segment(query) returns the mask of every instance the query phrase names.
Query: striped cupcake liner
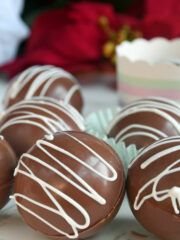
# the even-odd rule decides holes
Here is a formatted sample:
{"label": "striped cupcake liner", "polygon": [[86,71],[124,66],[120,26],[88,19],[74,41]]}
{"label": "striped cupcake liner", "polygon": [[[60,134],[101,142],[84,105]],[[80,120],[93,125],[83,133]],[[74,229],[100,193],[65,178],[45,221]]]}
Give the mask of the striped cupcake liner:
{"label": "striped cupcake liner", "polygon": [[135,100],[149,96],[165,97],[176,101],[180,101],[180,57],[179,53],[180,49],[180,38],[169,40],[165,38],[158,37],[148,40],[141,38],[135,40],[131,42],[125,41],[116,47],[117,60],[116,64],[117,70],[117,79],[118,91],[120,96],[121,102],[126,104],[133,100]]}
{"label": "striped cupcake liner", "polygon": [[155,79],[143,79],[135,77],[133,77],[123,74],[119,74],[118,81],[118,90],[120,97],[123,102],[128,103],[139,98],[143,98],[149,96],[161,96],[172,99],[176,101],[180,101],[180,80],[178,81],[166,81],[158,79],[154,80]]}

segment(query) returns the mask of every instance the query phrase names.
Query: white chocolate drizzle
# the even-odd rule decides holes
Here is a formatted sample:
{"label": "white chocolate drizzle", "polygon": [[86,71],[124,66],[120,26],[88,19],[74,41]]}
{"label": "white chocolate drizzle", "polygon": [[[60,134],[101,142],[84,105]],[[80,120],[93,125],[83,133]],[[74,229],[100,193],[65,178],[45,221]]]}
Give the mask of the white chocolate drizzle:
{"label": "white chocolate drizzle", "polygon": [[[3,114],[1,118],[6,117],[11,117],[0,126],[0,132],[2,132],[9,127],[13,125],[22,124],[27,124],[35,126],[43,130],[45,134],[49,134],[54,133],[58,131],[73,130],[71,124],[70,126],[66,120],[68,119],[71,123],[75,124],[79,130],[84,130],[84,122],[83,118],[80,114],[75,108],[70,105],[63,102],[58,102],[55,100],[47,98],[41,98],[37,97],[39,98],[34,98],[30,100],[24,100],[15,104],[6,110]],[[38,109],[38,113],[34,112]],[[63,117],[65,115],[67,119]]]}
{"label": "white chocolate drizzle", "polygon": [[179,103],[176,102],[172,100],[165,98],[161,97],[157,97],[153,96],[154,97],[147,97],[143,99],[141,99],[135,102],[128,105],[128,107],[131,107],[137,105],[135,106],[139,105],[143,105],[145,104],[153,106],[161,104],[161,106],[167,107],[167,106],[171,108],[171,107],[180,109],[180,107]]}
{"label": "white chocolate drizzle", "polygon": [[[20,74],[14,81],[8,92],[8,96],[6,99],[5,105],[8,105],[8,99],[13,99],[17,97],[24,88],[25,87],[30,83],[30,85],[25,95],[24,99],[29,99],[35,96],[36,91],[41,87],[42,87],[41,91],[39,95],[39,96],[43,97],[46,96],[48,90],[55,81],[60,81],[61,78],[67,78],[71,81],[73,82],[73,86],[68,90],[64,99],[65,103],[69,103],[76,92],[80,89],[76,79],[71,74],[60,68],[55,67],[48,65],[46,66],[34,66],[29,68]],[[32,81],[33,77],[35,79]]]}
{"label": "white chocolate drizzle", "polygon": [[[100,194],[72,169],[65,164],[59,159],[54,156],[53,152],[56,151],[60,153],[69,157],[70,161],[79,163],[83,167],[87,169],[98,177],[107,181],[116,181],[117,177],[117,172],[104,158],[94,151],[91,147],[87,145],[77,138],[65,132],[62,134],[64,134],[77,144],[83,146],[91,154],[95,157],[101,161],[108,170],[109,174],[107,176],[107,171],[101,173],[84,161],[77,156],[61,147],[53,144],[53,143],[46,140],[47,139],[51,141],[53,140],[53,135],[47,137],[43,140],[38,140],[36,143],[36,147],[41,151],[48,156],[51,161],[53,161],[60,166],[62,170],[66,170],[70,176],[69,177],[59,170],[51,165],[47,164],[43,159],[38,158],[30,153],[23,154],[15,171],[14,175],[20,174],[25,176],[31,180],[36,182],[42,189],[53,204],[54,208],[33,199],[20,193],[15,192],[13,196],[18,207],[22,209],[55,231],[59,234],[63,235],[70,239],[76,239],[79,234],[79,230],[83,230],[89,227],[91,220],[89,214],[83,206],[82,206],[69,195],[65,194],[63,191],[48,183],[44,181],[39,177],[35,175],[29,164],[26,164],[26,160],[28,159],[39,164],[43,167],[51,171],[56,175],[60,177],[69,184],[70,184],[78,190],[101,205],[106,205],[106,199],[102,196]],[[72,234],[63,231],[62,229],[58,228],[49,222],[48,219],[45,219],[35,212],[20,203],[19,199],[23,199],[32,204],[55,214],[61,217],[71,226],[72,230]],[[62,198],[70,204],[77,209],[84,219],[84,223],[80,224],[68,214],[60,203],[56,199],[53,195],[55,194],[61,198]],[[72,181],[74,177],[76,181]],[[52,154],[50,149],[52,149]]]}
{"label": "white chocolate drizzle", "polygon": [[[123,109],[119,112],[115,118],[111,123],[107,131],[108,135],[112,130],[113,128],[125,118],[134,114],[142,113],[146,114],[151,112],[155,114],[168,122],[177,133],[178,134],[180,134],[180,123],[179,125],[180,117],[180,106],[172,101],[169,101],[162,98],[155,98],[149,99],[148,98],[135,103],[134,103]],[[116,141],[125,141],[129,138],[136,136],[144,136],[151,139],[156,141],[162,138],[168,137],[168,135],[160,129],[154,127],[150,125],[146,125],[142,123],[140,118],[139,122],[130,124],[116,133],[115,138]],[[156,100],[157,102],[154,101]]]}
{"label": "white chocolate drizzle", "polygon": [[[178,159],[174,159],[174,162],[170,164],[162,171],[155,177],[151,179],[140,188],[135,199],[134,205],[134,209],[139,210],[146,201],[152,198],[153,199],[158,202],[161,202],[169,198],[171,199],[171,201],[175,214],[180,214],[180,187],[176,185],[169,189],[159,190],[158,191],[158,186],[163,178],[167,176],[175,173],[180,172],[180,158],[176,158]],[[172,159],[172,154],[176,152],[180,152],[180,139],[178,136],[177,138],[173,137],[172,138],[168,138],[161,141],[157,142],[146,148],[140,154],[135,161],[131,164],[130,169],[136,161],[141,157],[148,152],[149,152],[156,147],[157,147],[165,145],[163,150],[157,153],[155,153],[150,157],[143,162],[140,167],[142,170],[145,169],[152,164],[157,161],[162,161],[163,157],[167,156]],[[177,145],[169,147],[166,147],[166,144],[170,144],[170,143],[174,143]],[[147,192],[147,188],[152,190],[148,190],[148,194],[144,195],[144,192]]]}
{"label": "white chocolate drizzle", "polygon": [[0,140],[4,140],[4,138],[1,134],[0,136]]}

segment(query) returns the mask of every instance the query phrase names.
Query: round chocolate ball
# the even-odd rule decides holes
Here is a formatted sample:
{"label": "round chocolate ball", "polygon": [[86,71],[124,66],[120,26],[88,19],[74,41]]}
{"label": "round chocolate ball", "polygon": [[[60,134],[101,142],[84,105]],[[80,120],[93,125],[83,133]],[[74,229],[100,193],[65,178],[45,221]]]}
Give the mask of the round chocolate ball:
{"label": "round chocolate ball", "polygon": [[161,239],[166,240],[180,240],[180,136],[177,137],[170,137],[156,142],[145,148],[135,160],[131,164],[128,171],[127,190],[129,201],[132,211],[139,222],[148,230]]}
{"label": "round chocolate ball", "polygon": [[117,141],[125,141],[126,145],[135,144],[139,150],[140,149],[154,142],[166,137],[180,135],[180,106],[176,103],[167,99],[161,98],[151,98],[143,99],[135,102],[121,110],[116,116],[111,123],[107,131],[109,137],[113,137]]}
{"label": "round chocolate ball", "polygon": [[7,92],[5,99],[4,104],[6,108],[24,99],[29,99],[35,96],[39,96],[43,97],[44,96],[56,99],[62,101],[62,100],[66,103],[68,103],[75,107],[79,111],[81,111],[83,106],[83,101],[81,92],[80,87],[77,81],[74,76],[62,69],[57,67],[46,65],[48,66],[34,66],[27,69],[17,76],[10,85]]}
{"label": "round chocolate ball", "polygon": [[9,199],[9,196],[11,192],[12,183],[13,179],[13,173],[16,166],[16,158],[14,153],[12,149],[3,136],[0,136],[0,209],[5,206]]}
{"label": "round chocolate ball", "polygon": [[28,153],[23,154],[15,171],[15,183],[14,198],[20,213],[25,222],[34,229],[52,238],[59,239],[83,239],[93,235],[102,227],[108,223],[115,216],[118,211],[124,196],[125,182],[123,167],[121,161],[115,151],[103,141],[93,136],[83,132],[76,132],[71,131],[67,132],[62,132],[47,136],[43,140],[38,140]]}
{"label": "round chocolate ball", "polygon": [[15,104],[6,110],[2,115],[0,121],[0,134],[2,134],[10,144],[18,156],[26,152],[36,141],[45,136],[43,135],[54,133],[58,131],[75,130],[84,130],[84,123],[83,118],[80,114],[75,108],[68,104],[56,102],[56,100],[44,98],[34,98],[30,100],[24,100]]}

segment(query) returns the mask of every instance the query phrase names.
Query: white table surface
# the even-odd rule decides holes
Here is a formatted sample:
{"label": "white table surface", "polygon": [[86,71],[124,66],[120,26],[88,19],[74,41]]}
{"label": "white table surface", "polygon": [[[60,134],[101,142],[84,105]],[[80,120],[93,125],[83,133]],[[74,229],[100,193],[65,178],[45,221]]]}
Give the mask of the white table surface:
{"label": "white table surface", "polygon": [[[155,238],[145,231],[137,222],[134,218],[129,208],[126,198],[118,214],[114,220],[105,228],[97,235],[88,240],[155,240]],[[6,207],[0,211],[0,240],[47,240],[48,238],[34,231],[24,224],[19,215],[14,204],[11,200]],[[99,109],[117,105],[118,100],[117,96],[114,91],[104,86],[96,86],[83,87],[83,93],[85,100],[86,105],[85,108],[85,115],[89,112],[98,110]],[[0,81],[0,102],[4,96],[6,84],[2,81]],[[147,235],[144,237],[139,237],[134,235],[133,232]]]}

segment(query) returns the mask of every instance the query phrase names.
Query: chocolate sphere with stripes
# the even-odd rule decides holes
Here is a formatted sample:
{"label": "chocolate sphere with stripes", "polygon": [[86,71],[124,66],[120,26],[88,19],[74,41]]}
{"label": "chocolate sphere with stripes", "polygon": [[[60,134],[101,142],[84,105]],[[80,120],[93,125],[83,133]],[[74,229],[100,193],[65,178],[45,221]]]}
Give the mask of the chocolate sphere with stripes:
{"label": "chocolate sphere with stripes", "polygon": [[67,239],[83,239],[93,235],[110,221],[111,221],[118,211],[122,202],[124,196],[125,182],[123,167],[121,161],[115,151],[103,141],[95,137],[84,132],[74,132],[69,131],[47,136],[43,139],[37,141],[33,148],[27,153],[23,154],[15,171],[15,183],[14,198],[20,213],[25,222],[34,229],[52,238],[64,240]]}
{"label": "chocolate sphere with stripes", "polygon": [[45,65],[46,66],[34,66],[27,69],[17,76],[10,85],[7,92],[4,102],[5,107],[8,107],[24,99],[29,99],[35,97],[33,96],[48,97],[53,98],[57,100],[63,101],[70,104],[75,107],[79,111],[81,111],[83,106],[83,101],[81,92],[80,87],[77,81],[74,76],[62,69],[57,67]]}
{"label": "chocolate sphere with stripes", "polygon": [[130,205],[133,212],[138,221],[149,231],[158,237],[158,239],[169,240],[180,240],[180,136],[175,137],[171,137],[163,139],[152,144],[142,150],[138,157],[133,161],[129,167],[127,185],[127,191]]}
{"label": "chocolate sphere with stripes", "polygon": [[134,144],[140,149],[154,142],[166,137],[180,135],[180,105],[177,103],[167,99],[163,98],[151,97],[152,98],[143,99],[135,102],[126,107],[119,112],[110,124],[108,131],[108,136],[113,137],[118,141],[124,141],[127,145]]}
{"label": "chocolate sphere with stripes", "polygon": [[3,136],[0,136],[0,209],[5,206],[9,199],[9,196],[11,193],[13,178],[13,173],[16,166],[16,158],[15,154],[10,146]]}
{"label": "chocolate sphere with stripes", "polygon": [[36,141],[44,136],[44,135],[54,133],[58,131],[75,130],[84,131],[84,122],[83,118],[77,110],[72,106],[68,104],[57,102],[55,100],[47,98],[38,98],[37,99],[25,100],[19,102],[13,105],[9,108],[5,110],[1,116],[0,125],[0,133],[5,137],[12,147],[18,156],[26,152]]}

